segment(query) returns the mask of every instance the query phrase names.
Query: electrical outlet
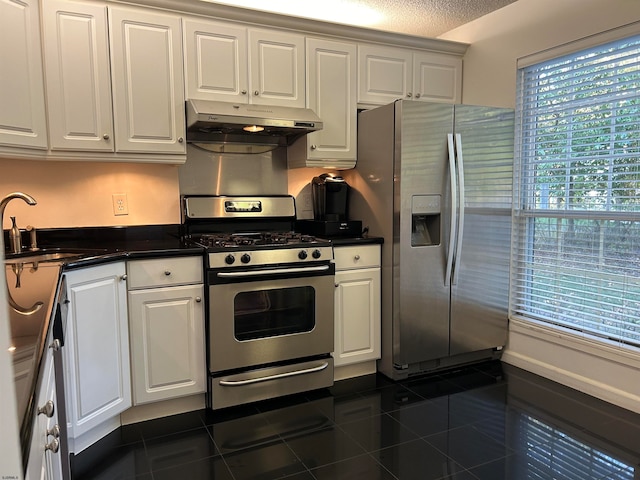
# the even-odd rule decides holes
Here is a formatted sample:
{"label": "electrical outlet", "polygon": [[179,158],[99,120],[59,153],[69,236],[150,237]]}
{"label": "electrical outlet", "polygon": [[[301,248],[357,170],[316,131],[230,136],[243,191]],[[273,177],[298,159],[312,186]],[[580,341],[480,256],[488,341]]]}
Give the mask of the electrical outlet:
{"label": "electrical outlet", "polygon": [[114,216],[124,215],[128,215],[128,205],[127,196],[125,192],[120,194],[113,194],[112,197]]}

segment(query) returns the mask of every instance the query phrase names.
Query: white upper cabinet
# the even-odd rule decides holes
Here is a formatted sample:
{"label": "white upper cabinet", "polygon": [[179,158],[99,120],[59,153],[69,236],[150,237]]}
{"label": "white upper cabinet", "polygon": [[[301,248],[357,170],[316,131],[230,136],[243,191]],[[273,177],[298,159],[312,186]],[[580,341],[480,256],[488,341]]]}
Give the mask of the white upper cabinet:
{"label": "white upper cabinet", "polygon": [[106,4],[71,2],[64,0],[46,0],[43,4],[43,23],[50,144],[51,150],[114,151],[113,124]]}
{"label": "white upper cabinet", "polygon": [[161,13],[152,10],[121,7],[109,7],[109,21],[116,152],[176,153],[186,154],[184,107],[184,90],[182,54],[181,22],[179,16]]}
{"label": "white upper cabinet", "polygon": [[246,103],[248,96],[248,62],[247,29],[227,23],[204,21],[187,18],[183,20],[186,96],[191,99],[200,99]]}
{"label": "white upper cabinet", "polygon": [[462,59],[458,56],[391,47],[364,44],[358,46],[358,103],[377,105],[390,103],[397,99],[410,99],[451,103],[460,103],[462,84]]}
{"label": "white upper cabinet", "polygon": [[276,31],[257,29],[249,29],[250,77],[251,81],[250,90],[250,103],[268,105],[279,105],[297,107],[305,107],[305,45],[304,36]]}
{"label": "white upper cabinet", "polygon": [[412,88],[412,80],[413,56],[410,50],[392,47],[383,47],[371,45],[358,45],[358,103],[387,104],[401,98],[408,98]]}
{"label": "white upper cabinet", "polygon": [[0,145],[46,149],[47,145],[44,90],[38,7],[38,0],[0,0]]}
{"label": "white upper cabinet", "polygon": [[306,77],[307,91],[307,106],[315,112],[323,121],[323,130],[306,135],[288,149],[288,160],[290,167],[303,166],[337,168],[353,168],[356,160],[356,127],[357,105],[356,98],[357,48],[355,44],[321,39],[308,38],[306,47],[307,67]]}
{"label": "white upper cabinet", "polygon": [[297,107],[305,107],[304,57],[304,36],[300,35],[269,30],[245,28],[236,24],[188,18],[183,19],[184,30],[186,94],[187,98],[267,105],[279,105]]}
{"label": "white upper cabinet", "polygon": [[462,59],[449,55],[433,53],[420,53],[416,52],[413,56],[413,94],[414,98],[426,101],[452,103],[461,103],[462,79]]}

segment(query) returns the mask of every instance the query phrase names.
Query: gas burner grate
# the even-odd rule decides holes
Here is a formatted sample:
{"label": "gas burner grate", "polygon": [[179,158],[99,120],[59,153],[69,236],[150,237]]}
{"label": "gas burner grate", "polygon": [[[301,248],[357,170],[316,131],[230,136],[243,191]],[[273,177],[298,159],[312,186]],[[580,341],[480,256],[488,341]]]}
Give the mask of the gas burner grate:
{"label": "gas burner grate", "polygon": [[192,237],[193,241],[202,246],[219,248],[245,246],[278,246],[287,245],[294,246],[302,244],[317,242],[317,238],[311,235],[294,232],[259,232],[255,233],[228,234],[226,233],[205,233]]}

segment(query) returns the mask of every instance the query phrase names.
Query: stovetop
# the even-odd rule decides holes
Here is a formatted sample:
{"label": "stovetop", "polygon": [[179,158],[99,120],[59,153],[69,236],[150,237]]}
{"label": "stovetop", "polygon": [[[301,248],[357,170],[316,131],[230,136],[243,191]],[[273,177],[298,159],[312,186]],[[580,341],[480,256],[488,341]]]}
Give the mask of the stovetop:
{"label": "stovetop", "polygon": [[205,247],[210,251],[220,251],[237,247],[244,249],[263,248],[278,248],[289,247],[291,248],[313,246],[330,245],[328,240],[320,239],[311,235],[289,231],[287,232],[267,232],[235,233],[203,233],[190,236],[190,241],[199,246]]}

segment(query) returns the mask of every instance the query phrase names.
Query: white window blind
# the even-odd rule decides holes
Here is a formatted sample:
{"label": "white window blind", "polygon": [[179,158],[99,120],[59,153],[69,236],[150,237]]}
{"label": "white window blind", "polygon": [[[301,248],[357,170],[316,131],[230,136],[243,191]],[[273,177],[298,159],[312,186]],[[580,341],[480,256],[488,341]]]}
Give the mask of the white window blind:
{"label": "white window blind", "polygon": [[516,163],[515,167],[510,318],[531,319],[640,347],[640,35],[519,69],[518,85]]}

